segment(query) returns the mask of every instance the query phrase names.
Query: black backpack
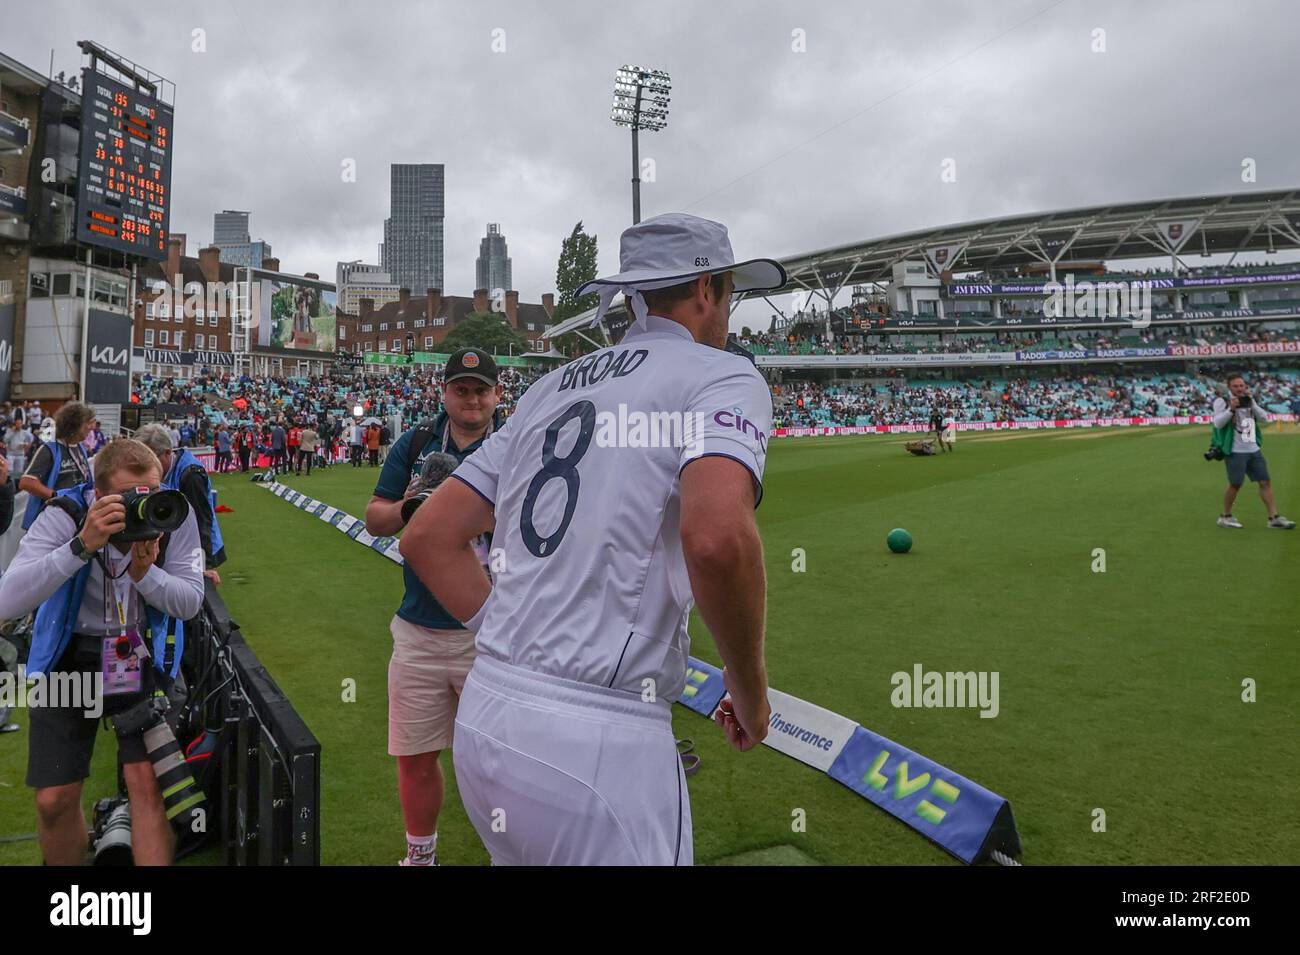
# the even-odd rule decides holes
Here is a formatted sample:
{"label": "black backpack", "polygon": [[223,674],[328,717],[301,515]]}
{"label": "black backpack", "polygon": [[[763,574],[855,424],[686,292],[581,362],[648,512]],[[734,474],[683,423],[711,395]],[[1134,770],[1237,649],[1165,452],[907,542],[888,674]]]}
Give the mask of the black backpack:
{"label": "black backpack", "polygon": [[426,418],[415,427],[408,453],[408,461],[413,463],[418,460],[422,452],[436,432],[436,418]]}

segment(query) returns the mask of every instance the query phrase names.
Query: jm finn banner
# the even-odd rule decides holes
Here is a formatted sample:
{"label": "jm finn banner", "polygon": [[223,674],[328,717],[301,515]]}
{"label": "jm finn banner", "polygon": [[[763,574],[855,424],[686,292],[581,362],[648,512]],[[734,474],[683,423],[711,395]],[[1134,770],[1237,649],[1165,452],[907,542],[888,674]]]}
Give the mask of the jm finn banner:
{"label": "jm finn banner", "polygon": [[[995,851],[1016,857],[1022,850],[1008,801],[964,777],[833,712],[776,689],[769,689],[770,719],[765,745],[825,773],[886,811],[968,864],[984,861]],[[395,537],[374,538],[364,531],[363,522],[276,482],[260,486],[400,564],[402,560]],[[706,717],[712,717],[725,692],[721,669],[689,656],[684,688],[677,702]]]}

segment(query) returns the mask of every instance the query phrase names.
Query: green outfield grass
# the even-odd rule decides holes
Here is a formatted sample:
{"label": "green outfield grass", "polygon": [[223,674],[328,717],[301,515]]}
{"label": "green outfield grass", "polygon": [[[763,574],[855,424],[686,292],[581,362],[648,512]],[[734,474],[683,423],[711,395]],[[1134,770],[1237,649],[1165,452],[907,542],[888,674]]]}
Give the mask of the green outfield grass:
{"label": "green outfield grass", "polygon": [[[768,654],[771,685],[856,720],[1005,796],[1013,805],[1029,864],[1300,863],[1300,823],[1294,813],[1295,768],[1300,758],[1300,533],[1266,529],[1264,508],[1249,485],[1236,508],[1243,532],[1217,528],[1224,467],[1200,460],[1209,434],[1204,427],[962,435],[955,455],[917,458],[904,453],[902,436],[777,440],[771,446],[760,518],[769,575]],[[218,478],[230,561],[223,569],[222,593],[249,641],[321,741],[323,857],[326,863],[394,864],[405,849],[392,760],[385,755],[387,623],[402,591],[398,567],[240,477]],[[953,863],[945,852],[828,777],[765,747],[745,755],[732,752],[709,721],[677,706],[675,732],[693,738],[704,762],[690,782],[698,863]],[[1000,714],[983,720],[977,710],[894,709],[890,676],[920,663],[926,670],[1000,672]],[[35,830],[30,795],[21,785],[25,734],[0,737],[0,837]],[[359,516],[378,471],[340,467],[287,482]],[[1300,514],[1300,432],[1268,429],[1265,446],[1283,513]],[[486,855],[459,805],[448,756],[449,787],[438,846],[444,864],[487,863]],[[890,554],[884,536],[901,525],[917,542],[908,555]],[[34,844],[0,845],[0,861],[37,861]],[[693,653],[720,663],[706,630],[695,619]],[[112,783],[105,745],[97,755],[96,795]],[[1242,702],[1242,680],[1256,680],[1258,703]],[[343,680],[356,680],[357,702],[342,702]],[[806,573],[791,570],[794,549],[806,552]],[[1106,833],[1091,831],[1096,808],[1106,811]],[[791,831],[796,808],[806,812],[806,832]],[[1092,572],[1096,548],[1105,550],[1106,573]]]}

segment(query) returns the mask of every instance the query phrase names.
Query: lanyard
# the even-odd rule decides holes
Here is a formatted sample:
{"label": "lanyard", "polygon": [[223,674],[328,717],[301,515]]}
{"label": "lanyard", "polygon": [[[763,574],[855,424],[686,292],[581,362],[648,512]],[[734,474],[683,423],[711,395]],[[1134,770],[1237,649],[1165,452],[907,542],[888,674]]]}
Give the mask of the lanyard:
{"label": "lanyard", "polygon": [[[449,420],[445,425],[441,451],[447,454],[451,432],[451,424]],[[485,432],[480,440],[484,440],[493,433],[493,422],[490,420]]]}
{"label": "lanyard", "polygon": [[[65,445],[69,453],[69,457],[72,461],[78,472],[79,478],[79,483],[86,481],[89,476],[89,472],[88,463],[79,443],[74,445]],[[52,477],[57,481],[57,474]]]}
{"label": "lanyard", "polygon": [[104,581],[103,592],[105,624],[110,630],[114,629],[123,634],[127,631],[129,623],[134,622],[134,618],[130,615],[132,582],[128,575],[129,566],[132,558],[129,551],[120,570],[115,573],[113,569],[113,557],[105,549],[96,554],[96,559],[102,569]]}

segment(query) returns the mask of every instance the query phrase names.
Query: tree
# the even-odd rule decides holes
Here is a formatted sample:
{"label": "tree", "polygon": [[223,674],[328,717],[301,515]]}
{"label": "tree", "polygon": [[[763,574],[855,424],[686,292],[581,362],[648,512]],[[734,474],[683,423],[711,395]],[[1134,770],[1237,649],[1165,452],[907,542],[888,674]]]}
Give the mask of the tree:
{"label": "tree", "polygon": [[496,314],[488,313],[475,313],[466,317],[449,332],[441,344],[441,349],[448,353],[464,347],[475,347],[495,355],[522,354],[533,349],[509,324]]}
{"label": "tree", "polygon": [[551,320],[554,324],[594,307],[597,303],[598,297],[594,292],[579,298],[576,293],[580,285],[597,278],[597,236],[585,234],[580,220],[574,227],[569,237],[563,241],[556,274],[557,304]]}
{"label": "tree", "polygon": [[[579,298],[576,293],[581,285],[597,277],[597,236],[585,234],[580,220],[574,227],[569,237],[563,240],[556,276],[557,303],[550,320],[552,326],[597,306],[599,296],[593,292]],[[590,348],[590,344],[575,334],[568,334],[552,340],[553,345],[565,352],[584,351]]]}

